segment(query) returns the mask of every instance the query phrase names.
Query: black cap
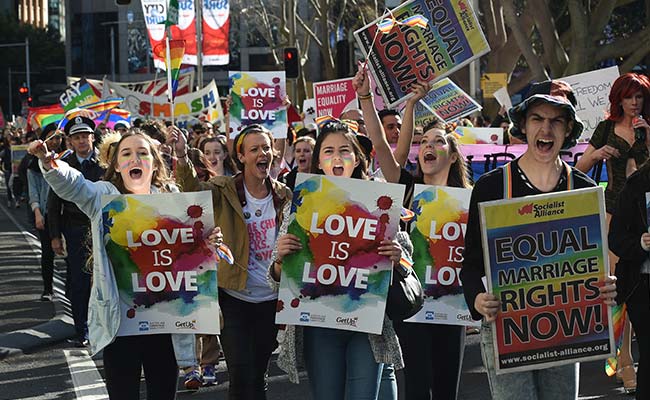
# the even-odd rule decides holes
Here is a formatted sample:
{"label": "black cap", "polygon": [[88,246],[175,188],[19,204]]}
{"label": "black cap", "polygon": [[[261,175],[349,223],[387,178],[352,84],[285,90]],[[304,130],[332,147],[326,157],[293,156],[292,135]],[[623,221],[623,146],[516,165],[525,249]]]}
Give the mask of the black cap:
{"label": "black cap", "polygon": [[94,122],[89,118],[81,116],[77,116],[67,122],[64,129],[66,136],[69,136],[80,133],[85,133],[94,134],[96,126]]}

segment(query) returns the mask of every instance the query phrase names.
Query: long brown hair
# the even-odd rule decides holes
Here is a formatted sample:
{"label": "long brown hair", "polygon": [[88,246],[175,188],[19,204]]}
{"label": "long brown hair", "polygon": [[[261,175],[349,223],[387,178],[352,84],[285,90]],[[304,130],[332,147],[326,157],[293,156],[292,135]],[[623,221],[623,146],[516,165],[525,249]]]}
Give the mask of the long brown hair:
{"label": "long brown hair", "polygon": [[173,183],[166,165],[158,149],[150,137],[140,129],[136,128],[132,128],[127,133],[122,136],[120,140],[111,144],[111,146],[115,146],[115,151],[112,152],[111,159],[103,179],[112,183],[118,189],[120,193],[130,193],[126,188],[122,179],[121,174],[116,171],[119,150],[122,142],[129,137],[138,136],[142,138],[148,143],[153,160],[153,171],[151,184],[163,191],[168,191],[168,185]]}
{"label": "long brown hair", "polygon": [[319,134],[313,150],[311,169],[312,173],[324,175],[323,170],[319,168],[319,155],[322,145],[322,144],[326,137],[332,134],[342,134],[351,144],[356,157],[359,163],[354,169],[351,178],[368,179],[368,165],[366,157],[356,136],[345,123],[331,121],[319,128]]}
{"label": "long brown hair", "polygon": [[466,163],[465,158],[461,151],[457,137],[453,133],[449,133],[444,136],[450,146],[450,154],[456,154],[456,159],[450,168],[447,181],[448,186],[464,188],[471,188],[469,173],[469,169]]}
{"label": "long brown hair", "polygon": [[[429,123],[423,128],[423,134],[432,129],[437,129],[445,131],[444,138],[449,143],[450,155],[456,155],[456,159],[450,167],[447,179],[447,185],[451,187],[470,188],[472,187],[469,173],[471,173],[465,161],[465,158],[460,149],[460,145],[456,136],[453,132],[453,130],[448,130],[444,123],[436,120]],[[423,182],[423,176],[418,156],[416,172],[416,177],[418,181]]]}
{"label": "long brown hair", "polygon": [[[219,143],[225,156],[223,163],[224,167],[224,173],[226,174],[235,175],[238,171],[237,167],[233,161],[227,146],[227,138],[221,134],[216,136],[209,136],[207,137],[199,143],[199,149],[203,155],[205,152],[205,147],[207,143],[213,143],[211,142]],[[205,162],[206,166],[210,163],[206,163]],[[211,169],[208,167],[209,171]]]}

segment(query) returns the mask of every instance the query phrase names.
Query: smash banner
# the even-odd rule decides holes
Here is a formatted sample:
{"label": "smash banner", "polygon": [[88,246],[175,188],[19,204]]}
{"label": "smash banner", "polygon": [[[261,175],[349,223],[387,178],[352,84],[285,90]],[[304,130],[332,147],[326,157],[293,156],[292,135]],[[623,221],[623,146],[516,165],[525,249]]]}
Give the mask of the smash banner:
{"label": "smash banner", "polygon": [[[214,80],[202,89],[198,91],[179,96],[174,99],[174,120],[185,121],[195,119],[205,119],[210,122],[223,121],[223,115],[218,90]],[[105,80],[104,85],[109,88],[116,94],[124,99],[122,107],[130,112],[132,118],[159,118],[167,120],[171,120],[171,106],[166,95],[160,96],[152,96],[130,90],[125,88],[110,81]]]}
{"label": "smash banner", "polygon": [[610,308],[599,298],[599,288],[609,274],[603,190],[598,187],[480,203],[479,207],[488,290],[499,298],[501,305],[496,321],[492,323],[497,373],[503,373],[545,368],[582,361],[604,359],[614,355],[615,349]]}
{"label": "smash banner", "polygon": [[466,304],[459,276],[463,260],[464,240],[466,231],[471,189],[415,184],[412,208],[415,216],[411,223],[410,236],[414,247],[413,258],[413,268],[421,282],[424,290],[424,306],[418,313],[406,321],[411,322],[473,326],[479,326],[478,322],[473,320]]}
{"label": "smash banner", "polygon": [[[111,87],[116,86],[120,86],[129,90],[149,95],[160,96],[166,95],[167,91],[167,76],[161,74],[159,78],[153,80],[149,80],[133,82],[116,82],[106,79],[102,80],[86,79],[87,82],[90,83],[97,92],[102,94],[101,98],[114,97],[108,87],[104,87],[104,82],[109,82]],[[195,71],[192,69],[187,72],[181,72],[179,75],[177,95],[186,94],[194,90],[194,77]],[[81,78],[75,77],[67,77],[67,84],[70,86]]]}
{"label": "smash banner", "polygon": [[345,111],[349,109],[355,109],[359,107],[357,105],[356,92],[353,87],[351,77],[345,79],[341,79],[314,83],[313,86],[317,116],[329,115],[338,118]]}
{"label": "smash banner", "polygon": [[230,107],[230,135],[233,139],[245,126],[253,124],[261,124],[271,131],[275,138],[286,138],[288,126],[287,110],[282,101],[286,96],[285,71],[259,72],[229,71],[229,75],[232,103]]}
{"label": "smash banner", "polygon": [[[480,105],[452,81],[448,78],[444,78],[434,84],[430,92],[415,105],[415,124],[421,126],[426,126],[435,116],[447,123],[457,120],[465,116],[481,110],[482,106]],[[432,110],[434,115],[431,114]]]}
{"label": "smash banner", "polygon": [[432,82],[439,80],[489,51],[489,47],[472,8],[469,0],[411,0],[395,8],[391,13],[398,22],[418,13],[429,20],[429,24],[425,29],[403,25],[397,25],[387,34],[379,33],[374,41],[378,22],[391,17],[387,14],[377,20],[354,32],[355,38],[364,55],[369,56],[369,66],[388,107],[393,107],[410,96],[409,87],[418,80]]}
{"label": "smash banner", "polygon": [[215,251],[207,239],[214,227],[211,195],[207,192],[190,193],[171,193],[144,195],[102,195],[103,243],[112,265],[119,293],[121,318],[118,336],[167,333],[219,334],[219,312],[217,298],[217,261]]}
{"label": "smash banner", "polygon": [[403,185],[383,183],[346,178],[298,173],[292,204],[292,220],[287,231],[301,239],[302,250],[285,257],[283,262],[276,318],[276,323],[321,327],[379,334],[382,330],[387,296],[392,274],[392,263],[389,258],[376,254],[381,240],[394,238],[398,230],[404,189]]}

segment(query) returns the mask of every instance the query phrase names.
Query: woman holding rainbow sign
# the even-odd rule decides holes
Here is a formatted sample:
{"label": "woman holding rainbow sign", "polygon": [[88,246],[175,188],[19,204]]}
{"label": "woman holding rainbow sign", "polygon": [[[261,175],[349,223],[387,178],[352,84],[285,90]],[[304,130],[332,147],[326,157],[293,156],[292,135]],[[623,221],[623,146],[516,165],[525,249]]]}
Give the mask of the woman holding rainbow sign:
{"label": "woman holding rainbow sign", "polygon": [[[416,183],[432,185],[470,188],[468,174],[456,137],[452,134],[447,134],[441,122],[431,123],[424,127],[418,154],[416,177],[413,176],[399,165],[386,139],[371,97],[366,95],[371,92],[367,70],[361,69],[355,76],[353,83],[360,101],[368,132],[374,146],[379,167],[388,182],[405,184],[407,188],[406,204],[410,203],[410,198]],[[399,338],[404,358],[405,391],[407,399],[456,399],[458,393],[465,343],[465,330],[464,326],[415,323],[399,321],[392,321]],[[416,83],[411,90],[415,94],[406,101],[412,104],[405,108],[413,113],[413,106],[428,93],[428,85],[424,83]]]}
{"label": "woman holding rainbow sign", "polygon": [[[94,248],[93,271],[94,278],[90,300],[88,326],[91,351],[93,355],[103,350],[104,369],[106,373],[106,386],[110,398],[115,400],[130,399],[139,399],[141,371],[144,367],[148,399],[171,400],[175,398],[178,371],[176,359],[187,352],[187,338],[193,339],[193,335],[152,334],[148,335],[117,336],[121,323],[120,300],[112,264],[103,243],[102,195],[121,194],[147,194],[165,192],[179,192],[170,177],[160,153],[147,134],[135,129],[110,144],[106,144],[109,148],[108,167],[103,181],[93,182],[85,179],[81,173],[64,162],[55,159],[55,153],[48,150],[45,142],[38,140],[31,143],[28,151],[39,159],[39,164],[44,177],[54,192],[64,199],[75,203],[91,219]],[[222,237],[219,228],[215,228],[209,239],[212,244],[221,243]]]}
{"label": "woman holding rainbow sign", "polygon": [[[312,395],[317,400],[334,399],[365,400],[377,400],[384,363],[393,364],[399,369],[403,364],[398,341],[389,319],[385,315],[381,335],[317,327],[288,326],[278,365],[287,372],[293,381],[297,380],[297,366],[302,364],[302,355],[308,373]],[[367,163],[365,155],[354,133],[347,124],[330,117],[319,124],[319,135],[315,145],[311,168],[312,173],[360,179],[367,179]],[[301,240],[295,235],[287,233],[288,219],[280,228],[275,260],[269,272],[271,279],[277,284],[280,279],[283,258],[302,249]],[[394,267],[399,265],[403,252],[410,255],[412,246],[408,237],[404,232],[399,232],[395,240],[382,240],[377,253],[390,258]],[[396,390],[392,390],[391,398],[396,400],[397,396]]]}

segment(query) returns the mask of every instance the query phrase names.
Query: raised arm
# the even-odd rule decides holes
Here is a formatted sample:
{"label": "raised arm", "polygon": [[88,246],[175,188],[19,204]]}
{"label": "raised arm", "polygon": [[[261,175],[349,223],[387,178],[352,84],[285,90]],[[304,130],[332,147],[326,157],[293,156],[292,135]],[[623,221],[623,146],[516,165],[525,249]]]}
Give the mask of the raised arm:
{"label": "raised arm", "polygon": [[424,98],[431,88],[430,84],[426,82],[416,82],[411,87],[411,91],[413,94],[406,102],[403,118],[402,125],[398,139],[396,148],[394,152],[394,156],[400,167],[404,167],[406,164],[412,143],[413,134],[415,127],[415,106],[417,102]]}
{"label": "raised arm", "polygon": [[397,183],[399,180],[401,168],[394,156],[386,138],[384,131],[375,108],[370,87],[369,76],[366,69],[360,69],[355,76],[353,80],[353,85],[360,103],[368,134],[373,144],[376,154],[376,158],[384,176],[388,182]]}
{"label": "raised arm", "polygon": [[177,159],[177,165],[175,177],[176,181],[181,188],[183,192],[192,192],[201,190],[201,185],[195,170],[187,155],[188,148],[187,143],[187,139],[182,131],[177,126],[171,126],[169,130],[169,135],[168,140],[169,144],[173,146]]}

